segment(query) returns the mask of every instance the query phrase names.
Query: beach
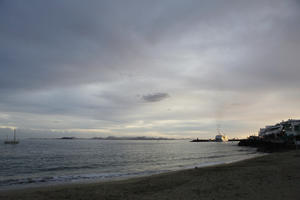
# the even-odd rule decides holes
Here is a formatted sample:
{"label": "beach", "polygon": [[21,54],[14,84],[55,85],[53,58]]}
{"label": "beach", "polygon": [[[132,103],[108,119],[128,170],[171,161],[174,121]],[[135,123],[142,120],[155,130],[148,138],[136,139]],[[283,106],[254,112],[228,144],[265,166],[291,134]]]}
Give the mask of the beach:
{"label": "beach", "polygon": [[300,150],[275,153],[242,161],[234,163],[207,167],[184,170],[149,176],[124,180],[84,184],[72,184],[60,186],[52,186],[17,190],[3,191],[0,192],[0,199],[13,200],[20,199],[24,200],[39,199],[43,200],[54,199],[72,199],[76,200],[111,199],[273,199],[299,199],[300,177],[299,173],[300,167]]}

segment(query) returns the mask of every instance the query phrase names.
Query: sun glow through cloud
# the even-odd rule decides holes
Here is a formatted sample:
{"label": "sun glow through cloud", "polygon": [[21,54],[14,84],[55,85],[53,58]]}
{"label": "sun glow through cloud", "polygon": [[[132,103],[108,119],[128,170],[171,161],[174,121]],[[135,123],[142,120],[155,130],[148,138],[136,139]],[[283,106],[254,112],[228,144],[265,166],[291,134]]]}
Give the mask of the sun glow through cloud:
{"label": "sun glow through cloud", "polygon": [[119,1],[75,1],[70,5],[68,1],[28,2],[1,1],[0,6],[0,53],[0,129],[4,131],[16,127],[23,132],[24,137],[55,137],[65,135],[74,135],[82,137],[99,136],[159,136],[180,138],[195,137],[213,138],[219,128],[230,137],[240,137],[255,133],[262,127],[289,118],[300,118],[299,106],[300,42],[300,9],[298,1],[288,0],[238,2],[188,1],[131,1],[127,2]]}

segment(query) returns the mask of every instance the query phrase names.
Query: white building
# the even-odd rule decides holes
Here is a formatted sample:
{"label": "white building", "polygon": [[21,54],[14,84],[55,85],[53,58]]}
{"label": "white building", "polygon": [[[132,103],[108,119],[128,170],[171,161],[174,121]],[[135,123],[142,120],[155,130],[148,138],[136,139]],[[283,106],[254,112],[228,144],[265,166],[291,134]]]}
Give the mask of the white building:
{"label": "white building", "polygon": [[274,125],[268,126],[264,127],[266,128],[261,128],[259,132],[259,136],[264,137],[270,135],[278,136],[282,135],[291,136],[300,136],[300,120],[288,119],[290,120],[280,122],[280,123]]}

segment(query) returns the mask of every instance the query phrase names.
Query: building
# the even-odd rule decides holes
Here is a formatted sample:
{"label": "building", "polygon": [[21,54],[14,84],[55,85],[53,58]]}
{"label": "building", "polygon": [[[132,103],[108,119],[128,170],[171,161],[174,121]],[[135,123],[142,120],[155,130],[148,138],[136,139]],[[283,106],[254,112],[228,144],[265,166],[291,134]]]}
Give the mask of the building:
{"label": "building", "polygon": [[274,125],[266,126],[265,128],[261,128],[259,132],[259,137],[279,137],[283,136],[290,137],[300,137],[300,120],[288,119],[290,120],[284,121],[283,121]]}

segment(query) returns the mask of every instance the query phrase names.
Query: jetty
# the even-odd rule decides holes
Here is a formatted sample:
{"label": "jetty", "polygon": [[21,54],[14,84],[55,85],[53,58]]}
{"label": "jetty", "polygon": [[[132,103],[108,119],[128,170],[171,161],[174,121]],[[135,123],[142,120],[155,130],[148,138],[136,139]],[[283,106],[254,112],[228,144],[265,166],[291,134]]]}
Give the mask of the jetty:
{"label": "jetty", "polygon": [[211,139],[197,139],[199,138],[189,141],[191,142],[215,142],[215,140]]}
{"label": "jetty", "polygon": [[217,135],[216,135],[215,139],[199,139],[199,138],[189,141],[192,142],[223,142],[232,141],[230,142],[235,141],[241,141],[241,139],[235,138],[228,139],[228,137],[224,135],[219,134]]}

